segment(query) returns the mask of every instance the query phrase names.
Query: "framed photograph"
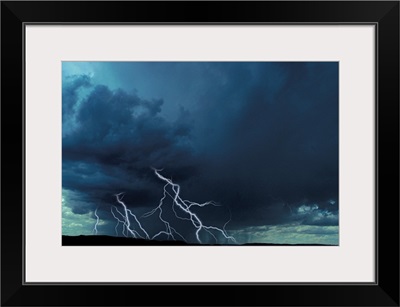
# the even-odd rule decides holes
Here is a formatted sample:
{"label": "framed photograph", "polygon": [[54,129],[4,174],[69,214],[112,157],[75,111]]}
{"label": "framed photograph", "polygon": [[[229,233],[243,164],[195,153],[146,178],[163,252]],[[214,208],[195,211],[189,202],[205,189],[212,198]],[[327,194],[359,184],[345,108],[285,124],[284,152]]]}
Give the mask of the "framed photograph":
{"label": "framed photograph", "polygon": [[399,1],[355,1],[159,2],[147,1],[33,2],[3,1],[1,5],[1,58],[2,88],[1,304],[5,306],[167,306],[172,305],[283,306],[399,306]]}

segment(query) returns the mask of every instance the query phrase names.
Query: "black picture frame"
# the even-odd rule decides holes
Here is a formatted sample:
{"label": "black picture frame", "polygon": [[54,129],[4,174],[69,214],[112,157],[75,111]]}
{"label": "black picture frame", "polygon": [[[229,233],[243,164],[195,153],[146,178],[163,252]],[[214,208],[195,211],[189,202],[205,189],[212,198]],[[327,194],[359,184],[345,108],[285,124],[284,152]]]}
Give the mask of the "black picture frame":
{"label": "black picture frame", "polygon": [[[1,305],[6,306],[166,306],[170,305],[283,306],[399,306],[399,1],[394,1],[279,1],[266,1],[244,2],[237,1],[207,2],[102,1],[98,2],[58,1],[2,1],[1,6],[1,193]],[[56,24],[147,23],[202,24],[206,23],[243,24],[257,23],[264,24],[373,24],[376,30],[376,194],[376,282],[366,284],[354,283],[288,284],[284,283],[268,284],[257,283],[253,284],[195,284],[71,284],[67,285],[51,284],[24,284],[23,265],[24,242],[23,238],[24,170],[24,26],[30,23]]]}

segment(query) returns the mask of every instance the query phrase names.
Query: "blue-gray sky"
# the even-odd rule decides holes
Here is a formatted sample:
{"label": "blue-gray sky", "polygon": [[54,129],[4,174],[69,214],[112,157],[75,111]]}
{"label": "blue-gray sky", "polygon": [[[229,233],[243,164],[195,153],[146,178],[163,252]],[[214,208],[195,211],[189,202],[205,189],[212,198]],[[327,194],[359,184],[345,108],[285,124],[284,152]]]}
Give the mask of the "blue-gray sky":
{"label": "blue-gray sky", "polygon": [[[225,229],[241,243],[315,243],[338,244],[338,63],[333,62],[63,62],[62,71],[62,137],[63,235],[90,234],[96,221],[94,213],[97,207],[100,220],[98,227],[99,234],[115,235],[116,221],[110,213],[110,206],[118,205],[114,195],[123,191],[125,204],[139,216],[157,206],[163,194],[163,183],[154,174],[152,167],[162,169],[162,174],[180,185],[182,197],[196,202],[215,201],[219,207],[197,208],[199,216],[209,224],[221,227],[231,218]],[[193,228],[165,212],[166,216],[191,241],[193,237]],[[151,234],[164,226],[156,219],[140,219]],[[204,234],[204,242],[212,240]]]}

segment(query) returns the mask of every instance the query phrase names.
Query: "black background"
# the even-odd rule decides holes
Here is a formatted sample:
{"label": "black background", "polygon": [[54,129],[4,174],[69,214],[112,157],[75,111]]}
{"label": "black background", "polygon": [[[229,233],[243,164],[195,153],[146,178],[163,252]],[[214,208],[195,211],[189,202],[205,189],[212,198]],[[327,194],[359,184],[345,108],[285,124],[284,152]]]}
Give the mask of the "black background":
{"label": "black background", "polygon": [[[146,305],[177,306],[181,305],[270,306],[314,306],[319,305],[338,306],[399,306],[399,2],[362,2],[181,2],[6,2],[1,3],[1,202],[1,305],[6,306],[97,306]],[[23,22],[92,23],[110,22],[151,23],[298,23],[377,23],[377,51],[378,71],[377,78],[377,178],[376,182],[378,239],[377,258],[377,284],[320,284],[316,285],[262,284],[243,284],[215,285],[207,284],[163,285],[23,285],[23,201],[24,189],[23,160],[24,128],[23,109]]]}

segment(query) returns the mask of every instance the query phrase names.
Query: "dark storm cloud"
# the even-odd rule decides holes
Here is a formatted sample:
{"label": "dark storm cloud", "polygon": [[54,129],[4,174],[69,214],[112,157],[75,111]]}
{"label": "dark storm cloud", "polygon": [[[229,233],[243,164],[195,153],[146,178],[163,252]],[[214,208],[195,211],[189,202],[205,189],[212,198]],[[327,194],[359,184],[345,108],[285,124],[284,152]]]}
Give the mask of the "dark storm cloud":
{"label": "dark storm cloud", "polygon": [[329,226],[338,226],[338,212],[333,208],[324,208],[315,204],[313,205],[303,205],[297,208],[296,212],[293,216],[293,219],[301,222],[301,224],[306,225]]}
{"label": "dark storm cloud", "polygon": [[71,116],[73,112],[73,108],[77,102],[78,98],[78,93],[79,89],[84,88],[90,87],[91,84],[89,76],[83,75],[77,76],[70,76],[66,77],[66,79],[63,84],[63,99],[62,103],[63,121]]}
{"label": "dark storm cloud", "polygon": [[195,162],[191,159],[189,134],[190,129],[183,118],[179,118],[175,123],[167,123],[159,114],[163,100],[144,100],[120,90],[113,91],[102,85],[93,86],[85,97],[79,98],[77,94],[80,86],[88,86],[87,77],[79,75],[63,88],[63,99],[68,106],[63,111],[63,120],[69,128],[63,135],[63,187],[70,190],[79,191],[86,195],[90,195],[95,203],[110,203],[114,194],[122,191],[126,192],[126,200],[131,201],[138,206],[145,206],[154,203],[159,195],[153,193],[155,179],[152,174],[151,167],[159,168],[163,167],[174,173],[176,178],[183,180],[195,171]]}
{"label": "dark storm cloud", "polygon": [[211,196],[209,197],[230,205],[239,218],[232,220],[239,225],[252,224],[256,225],[282,223],[289,219],[287,213],[277,205],[277,198],[296,207],[303,201],[310,203],[326,202],[330,198],[337,200],[338,192],[338,63],[240,63],[236,64],[218,63],[209,68],[221,73],[211,82],[207,92],[197,101],[200,108],[198,123],[208,123],[197,128],[203,148],[203,173],[198,177],[199,186]]}
{"label": "dark storm cloud", "polygon": [[[149,67],[159,65],[158,74],[149,77],[146,87],[150,88],[151,78],[156,78],[159,85],[164,79],[173,88],[174,80],[179,83],[175,86],[182,93],[182,81],[187,89],[184,96],[187,103],[178,109],[176,116],[165,115],[165,102],[159,97],[145,99],[122,90],[112,90],[104,85],[91,85],[87,76],[78,76],[68,79],[63,87],[63,130],[63,176],[63,187],[83,194],[104,206],[113,202],[113,194],[123,191],[127,193],[125,200],[134,207],[155,207],[162,193],[162,184],[151,171],[151,167],[162,168],[165,175],[181,185],[183,198],[199,202],[214,200],[231,210],[232,220],[228,227],[234,229],[295,222],[305,225],[338,225],[338,63],[283,63],[168,63],[168,69],[162,69],[162,63],[148,63]],[[210,222],[224,223],[230,216],[227,210],[221,215],[215,214],[214,207],[201,211]],[[303,208],[318,205],[318,209],[302,213]],[[172,96],[180,96],[177,89]],[[167,120],[168,116],[176,120]]]}

